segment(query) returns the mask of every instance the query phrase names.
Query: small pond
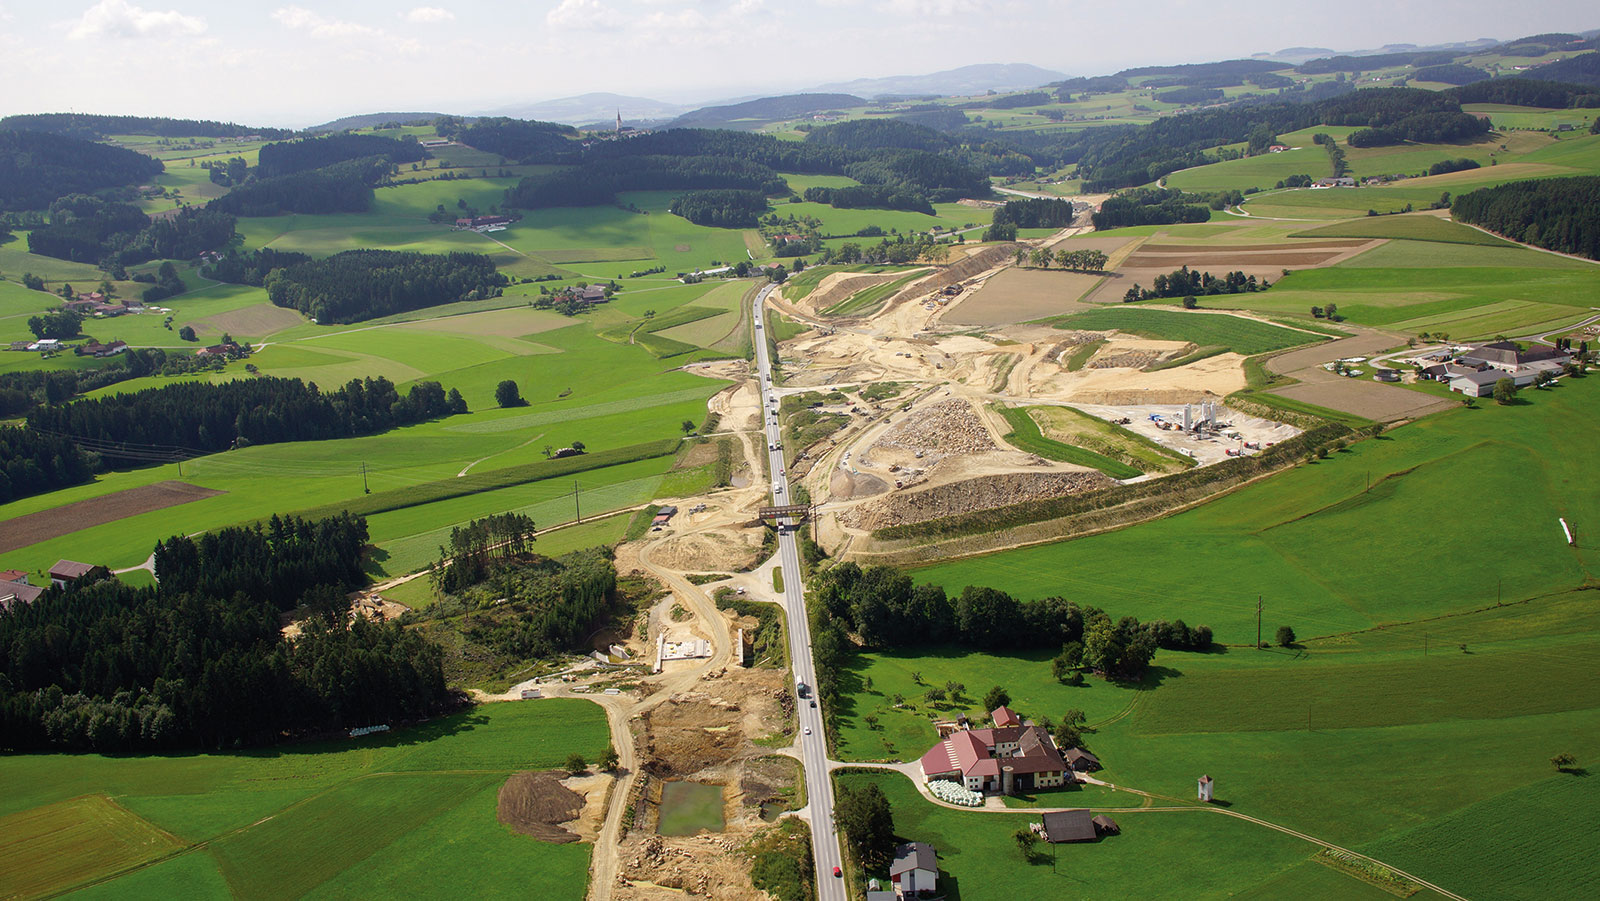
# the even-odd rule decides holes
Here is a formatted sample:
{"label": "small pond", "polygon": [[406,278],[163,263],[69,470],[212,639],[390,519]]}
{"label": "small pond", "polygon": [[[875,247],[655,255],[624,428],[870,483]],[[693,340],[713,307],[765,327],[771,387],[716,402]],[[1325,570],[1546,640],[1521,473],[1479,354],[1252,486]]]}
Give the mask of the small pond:
{"label": "small pond", "polygon": [[669,836],[692,835],[702,831],[721,832],[725,826],[722,787],[686,781],[670,781],[663,784],[658,833]]}

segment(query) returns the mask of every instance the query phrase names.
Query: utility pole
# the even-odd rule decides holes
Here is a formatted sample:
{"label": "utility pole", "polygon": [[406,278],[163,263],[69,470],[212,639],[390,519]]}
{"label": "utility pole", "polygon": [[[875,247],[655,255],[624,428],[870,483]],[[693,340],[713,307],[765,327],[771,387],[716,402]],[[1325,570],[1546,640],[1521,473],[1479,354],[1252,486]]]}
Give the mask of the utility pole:
{"label": "utility pole", "polygon": [[579,484],[575,479],[574,484],[574,498],[576,522],[581,524],[581,509],[579,499]]}
{"label": "utility pole", "polygon": [[361,467],[363,479],[364,494],[370,494],[370,488],[368,484],[367,473],[367,465],[362,461]]}
{"label": "utility pole", "polygon": [[1262,597],[1258,594],[1258,602],[1256,607],[1257,621],[1257,633],[1256,648],[1259,650],[1262,644],[1261,639],[1261,624],[1263,605]]}

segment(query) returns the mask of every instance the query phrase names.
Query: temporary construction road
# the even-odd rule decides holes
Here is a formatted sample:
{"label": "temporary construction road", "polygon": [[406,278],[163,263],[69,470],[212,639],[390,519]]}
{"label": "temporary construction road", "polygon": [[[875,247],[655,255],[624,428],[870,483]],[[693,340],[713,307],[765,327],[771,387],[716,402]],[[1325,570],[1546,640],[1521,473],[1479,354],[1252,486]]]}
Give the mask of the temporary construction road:
{"label": "temporary construction road", "polygon": [[[815,677],[808,618],[805,610],[802,569],[795,528],[799,523],[779,522],[778,545],[783,581],[783,598],[790,649],[790,658],[796,683],[811,686],[810,699],[798,700],[799,745],[808,799],[808,811],[819,901],[843,901],[847,897],[842,880],[833,875],[843,865],[836,827],[833,820],[833,794],[821,707],[815,704]],[[779,420],[773,391],[772,366],[764,325],[763,304],[776,285],[767,285],[754,298],[752,315],[756,331],[755,344],[763,424],[768,446],[772,493],[775,504],[790,504]]]}

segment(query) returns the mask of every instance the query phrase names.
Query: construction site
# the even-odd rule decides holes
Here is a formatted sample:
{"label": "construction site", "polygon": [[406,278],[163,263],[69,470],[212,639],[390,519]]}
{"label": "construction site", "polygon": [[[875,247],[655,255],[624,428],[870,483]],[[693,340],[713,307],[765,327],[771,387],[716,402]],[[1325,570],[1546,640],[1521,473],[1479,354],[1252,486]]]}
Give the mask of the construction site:
{"label": "construction site", "polygon": [[[766,305],[806,330],[776,346],[780,376],[764,397],[744,360],[685,366],[685,371],[734,383],[707,402],[737,446],[730,485],[703,497],[657,498],[663,512],[643,537],[616,547],[617,571],[653,581],[658,588],[638,627],[572,669],[513,686],[497,700],[585,696],[606,709],[619,762],[613,773],[571,778],[524,773],[502,791],[501,818],[516,829],[558,840],[593,840],[590,898],[701,897],[742,901],[767,897],[751,883],[752,855],[787,811],[805,811],[805,790],[796,753],[798,702],[782,640],[774,577],[774,529],[761,515],[775,504],[804,504],[808,532],[833,559],[889,560],[879,533],[978,512],[1067,498],[1250,456],[1299,434],[1301,428],[1232,408],[1224,400],[1247,386],[1240,353],[1198,353],[1195,343],[1057,326],[1049,318],[1079,311],[1097,275],[1016,270],[1017,244],[963,252],[947,265],[917,270],[881,303],[839,316],[854,296],[906,277],[902,274],[832,273],[796,302],[773,291]],[[792,497],[770,495],[769,453],[781,453]],[[982,551],[1038,539],[1025,528],[983,536]],[[1129,516],[1160,516],[1164,508],[1147,500],[1128,504]],[[1087,528],[1126,524],[1115,511],[1094,513]],[[777,415],[782,444],[763,438],[765,421]],[[1185,488],[1181,503],[1195,503],[1216,487]],[[1121,240],[1101,243],[1114,258],[1132,250]]]}

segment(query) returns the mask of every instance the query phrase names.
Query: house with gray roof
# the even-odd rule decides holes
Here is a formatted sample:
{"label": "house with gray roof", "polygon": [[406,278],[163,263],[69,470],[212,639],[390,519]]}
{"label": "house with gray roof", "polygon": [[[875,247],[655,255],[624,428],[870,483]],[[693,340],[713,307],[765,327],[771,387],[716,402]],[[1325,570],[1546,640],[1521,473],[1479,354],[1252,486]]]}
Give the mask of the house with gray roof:
{"label": "house with gray roof", "polygon": [[937,889],[938,863],[933,847],[925,842],[912,842],[898,845],[890,870],[890,877],[899,898],[915,897],[919,892],[931,892]]}

